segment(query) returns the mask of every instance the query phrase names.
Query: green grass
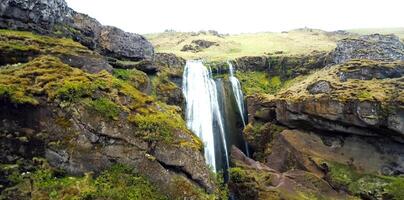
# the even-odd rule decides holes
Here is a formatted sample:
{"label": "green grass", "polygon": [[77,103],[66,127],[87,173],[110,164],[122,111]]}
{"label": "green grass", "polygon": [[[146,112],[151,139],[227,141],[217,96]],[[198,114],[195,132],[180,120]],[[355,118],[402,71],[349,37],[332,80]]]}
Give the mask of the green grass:
{"label": "green grass", "polygon": [[327,163],[329,170],[328,176],[331,182],[334,186],[337,185],[340,187],[343,187],[351,193],[358,196],[364,196],[362,195],[378,197],[378,199],[384,197],[388,196],[389,199],[400,200],[404,198],[404,193],[402,189],[404,185],[404,177],[385,176],[374,174],[364,174],[357,171],[351,166],[346,165],[337,163]]}
{"label": "green grass", "polygon": [[[285,33],[257,33],[247,34],[229,35],[221,37],[209,34],[201,34],[197,35],[189,33],[173,32],[169,32],[154,34],[150,34],[146,35],[147,39],[151,41],[158,52],[174,53],[186,59],[190,59],[201,58],[209,60],[221,60],[232,59],[243,56],[252,56],[261,55],[268,53],[282,52],[285,54],[297,54],[308,53],[314,50],[323,51],[328,51],[335,48],[337,39],[342,39],[342,36],[331,35],[319,30],[313,30],[309,31],[305,30],[296,31],[298,30]],[[187,52],[180,51],[183,46],[197,39],[212,41],[218,43],[218,46],[214,46],[197,53]]]}

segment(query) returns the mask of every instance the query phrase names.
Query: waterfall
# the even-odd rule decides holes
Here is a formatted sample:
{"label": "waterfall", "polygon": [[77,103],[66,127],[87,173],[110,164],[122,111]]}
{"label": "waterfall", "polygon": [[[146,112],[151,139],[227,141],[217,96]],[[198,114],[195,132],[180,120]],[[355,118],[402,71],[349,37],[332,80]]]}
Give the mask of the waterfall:
{"label": "waterfall", "polygon": [[244,97],[242,92],[240,83],[238,79],[234,76],[234,69],[232,64],[228,61],[229,71],[230,74],[229,79],[231,83],[233,92],[234,93],[238,108],[242,121],[244,126],[246,125],[245,114]]}
{"label": "waterfall", "polygon": [[187,127],[197,135],[201,139],[204,144],[204,154],[206,161],[216,172],[217,168],[217,160],[221,159],[217,157],[217,152],[221,152],[221,149],[215,149],[215,136],[220,135],[220,139],[222,140],[225,160],[226,169],[229,168],[229,161],[224,127],[223,126],[223,118],[219,108],[218,99],[218,95],[215,82],[212,77],[211,70],[206,68],[201,61],[187,61],[184,71],[183,80],[183,91],[186,102],[186,117]]}
{"label": "waterfall", "polygon": [[[243,123],[243,127],[247,126],[246,125],[245,115],[246,116],[244,101],[244,97],[242,92],[240,83],[238,79],[234,76],[234,69],[232,63],[228,61],[227,63],[229,67],[229,75],[230,73],[229,79],[231,83],[233,92],[237,105],[241,119]],[[249,150],[247,142],[244,142],[245,148],[245,152],[248,157],[249,155]]]}

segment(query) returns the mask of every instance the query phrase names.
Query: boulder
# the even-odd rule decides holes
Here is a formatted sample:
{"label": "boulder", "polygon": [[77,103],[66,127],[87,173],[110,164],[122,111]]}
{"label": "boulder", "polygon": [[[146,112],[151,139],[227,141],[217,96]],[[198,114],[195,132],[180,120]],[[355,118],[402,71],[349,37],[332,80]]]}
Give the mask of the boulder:
{"label": "boulder", "polygon": [[160,65],[169,68],[184,68],[185,64],[186,64],[186,60],[171,53],[156,53],[154,57],[154,62],[158,65]]}
{"label": "boulder", "polygon": [[327,81],[320,80],[322,81],[318,81],[308,86],[308,91],[312,94],[329,93],[331,92],[332,88],[331,84]]}
{"label": "boulder", "polygon": [[349,38],[338,41],[336,49],[331,53],[332,60],[334,64],[338,64],[343,63],[352,59],[359,59],[382,60],[404,60],[404,45],[397,36],[393,35],[388,35],[374,34],[372,35],[368,35],[362,36],[356,39],[354,38]]}
{"label": "boulder", "polygon": [[150,42],[147,41],[143,36],[131,33],[125,32],[115,27],[108,26],[104,26],[101,30],[99,41],[99,50],[105,55],[113,57],[120,59],[126,59],[134,61],[143,60],[152,60],[154,55],[154,49]]}
{"label": "boulder", "polygon": [[7,0],[0,3],[0,28],[7,29],[12,29],[32,31],[37,33],[55,36],[68,37],[72,38],[89,48],[95,50],[103,55],[115,57],[119,59],[127,59],[135,61],[142,60],[153,60],[154,48],[143,36],[136,34],[125,32],[118,28],[107,26],[103,26],[96,20],[86,15],[76,12],[67,6],[65,0],[36,0],[32,1],[16,0]]}

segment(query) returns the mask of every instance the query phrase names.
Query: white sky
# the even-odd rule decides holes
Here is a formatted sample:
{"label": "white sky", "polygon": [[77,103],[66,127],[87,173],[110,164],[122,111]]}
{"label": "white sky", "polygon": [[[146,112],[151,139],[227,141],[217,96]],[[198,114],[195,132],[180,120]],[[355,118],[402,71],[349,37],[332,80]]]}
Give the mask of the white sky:
{"label": "white sky", "polygon": [[66,0],[70,6],[77,11],[87,14],[95,18],[105,25],[113,25],[130,32],[143,33],[163,32],[166,28],[180,31],[217,30],[221,33],[238,33],[272,31],[281,31],[304,27],[317,28],[330,31],[342,29],[363,28],[404,27],[404,0]]}

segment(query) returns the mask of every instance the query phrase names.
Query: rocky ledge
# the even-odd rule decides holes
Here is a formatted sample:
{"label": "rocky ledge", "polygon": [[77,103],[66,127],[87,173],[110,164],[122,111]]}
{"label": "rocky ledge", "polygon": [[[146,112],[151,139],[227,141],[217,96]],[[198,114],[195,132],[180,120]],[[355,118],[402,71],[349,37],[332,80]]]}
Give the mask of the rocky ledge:
{"label": "rocky ledge", "polygon": [[6,0],[0,2],[0,28],[7,29],[33,31],[40,34],[61,37],[67,37],[71,38],[87,47],[104,55],[133,61],[144,60],[153,60],[154,48],[143,36],[125,32],[117,28],[108,26],[103,26],[96,20],[84,14],[76,12],[70,8],[64,0],[35,0],[31,1],[17,0]]}
{"label": "rocky ledge", "polygon": [[[253,160],[243,157],[239,151],[233,151],[233,161],[236,167],[232,169],[230,188],[241,199],[321,199],[325,196],[329,199],[400,199],[404,198],[401,188],[404,184],[404,151],[404,117],[403,74],[404,62],[391,54],[384,59],[369,54],[366,59],[351,59],[342,63],[325,67],[310,74],[287,80],[278,90],[272,92],[262,87],[259,94],[256,92],[246,97],[249,116],[249,123],[244,130],[244,135],[253,150]],[[244,88],[250,86],[241,80]],[[280,179],[286,182],[279,185]],[[394,44],[385,48],[394,48]],[[375,36],[369,36],[370,41]],[[250,91],[251,87],[244,90]]]}

